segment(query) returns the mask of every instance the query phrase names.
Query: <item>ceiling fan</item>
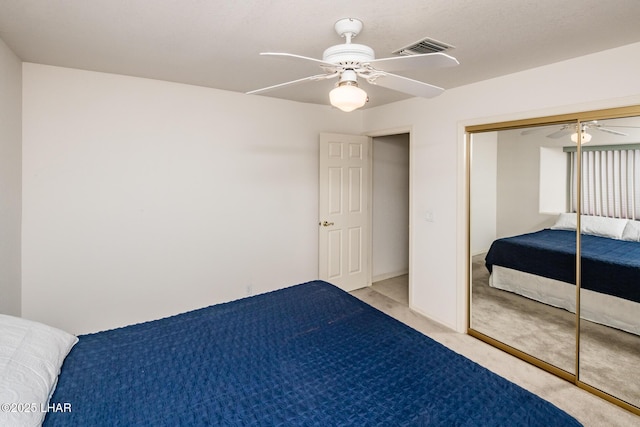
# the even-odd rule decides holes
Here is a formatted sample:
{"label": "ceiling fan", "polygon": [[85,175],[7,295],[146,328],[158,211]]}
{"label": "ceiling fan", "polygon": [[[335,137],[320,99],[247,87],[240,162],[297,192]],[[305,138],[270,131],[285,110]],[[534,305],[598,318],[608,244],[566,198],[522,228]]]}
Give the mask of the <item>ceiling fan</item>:
{"label": "ceiling fan", "polygon": [[[587,121],[580,124],[582,136],[582,142],[585,143],[591,141],[591,134],[588,133],[589,130],[594,130],[620,136],[628,136],[628,134],[610,128],[638,128],[634,126],[601,125],[596,119],[591,121]],[[573,123],[569,124],[564,124],[557,130],[545,136],[547,137],[557,139],[565,136],[570,135],[573,142],[577,142],[577,138],[578,124]],[[540,128],[531,128],[521,132],[521,135],[525,135],[537,132],[541,130]]]}
{"label": "ceiling fan", "polygon": [[288,53],[265,52],[260,55],[284,57],[295,60],[315,63],[325,72],[323,73],[247,92],[247,94],[257,94],[300,83],[338,78],[336,86],[330,93],[330,101],[332,105],[346,112],[352,111],[363,106],[368,100],[366,92],[358,86],[358,76],[369,83],[411,95],[428,98],[439,95],[445,90],[433,85],[391,73],[391,71],[418,69],[430,67],[448,67],[460,64],[455,58],[440,52],[375,59],[374,50],[367,46],[350,42],[362,31],[363,24],[360,20],[353,18],[346,18],[335,22],[335,30],[340,36],[345,38],[345,43],[329,47],[324,51],[322,60]]}

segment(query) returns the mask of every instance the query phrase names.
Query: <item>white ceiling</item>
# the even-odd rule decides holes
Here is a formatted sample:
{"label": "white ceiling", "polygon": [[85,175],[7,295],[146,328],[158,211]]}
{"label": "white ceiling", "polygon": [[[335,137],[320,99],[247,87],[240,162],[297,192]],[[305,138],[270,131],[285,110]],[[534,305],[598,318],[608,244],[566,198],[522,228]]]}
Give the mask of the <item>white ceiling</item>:
{"label": "white ceiling", "polygon": [[[321,59],[324,48],[343,42],[332,27],[339,18],[354,17],[364,21],[364,30],[353,41],[373,47],[378,58],[391,56],[391,52],[426,37],[456,46],[448,52],[462,63],[456,68],[413,71],[405,76],[440,86],[446,89],[640,41],[640,0],[333,0],[315,1],[291,0],[0,0],[0,37],[23,61],[158,79],[242,92],[321,73],[319,67],[258,55],[262,51],[287,52]],[[336,81],[330,80],[270,92],[265,95],[305,102],[328,104],[328,91]],[[369,107],[407,98],[404,94],[364,84],[370,98]]]}

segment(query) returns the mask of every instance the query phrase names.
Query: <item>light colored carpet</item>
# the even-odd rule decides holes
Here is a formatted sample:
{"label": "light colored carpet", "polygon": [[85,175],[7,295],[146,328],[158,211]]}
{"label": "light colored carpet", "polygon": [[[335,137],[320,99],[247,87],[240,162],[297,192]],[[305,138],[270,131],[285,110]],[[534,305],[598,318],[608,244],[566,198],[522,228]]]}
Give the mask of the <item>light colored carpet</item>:
{"label": "light colored carpet", "polygon": [[[476,330],[572,373],[575,371],[575,314],[508,292],[493,288],[488,285],[489,275],[484,265],[484,256],[474,257],[472,269],[473,284],[472,301],[472,327]],[[640,407],[640,336],[584,320],[581,320],[580,359],[580,380],[635,405]]]}
{"label": "light colored carpet", "polygon": [[441,343],[449,348],[551,402],[576,418],[587,427],[625,427],[640,426],[640,417],[578,388],[574,385],[470,336],[453,331],[410,310],[406,303],[401,303],[369,287],[350,292],[351,294]]}
{"label": "light colored carpet", "polygon": [[402,304],[409,305],[408,276],[407,274],[375,282],[372,284],[372,288],[378,292]]}

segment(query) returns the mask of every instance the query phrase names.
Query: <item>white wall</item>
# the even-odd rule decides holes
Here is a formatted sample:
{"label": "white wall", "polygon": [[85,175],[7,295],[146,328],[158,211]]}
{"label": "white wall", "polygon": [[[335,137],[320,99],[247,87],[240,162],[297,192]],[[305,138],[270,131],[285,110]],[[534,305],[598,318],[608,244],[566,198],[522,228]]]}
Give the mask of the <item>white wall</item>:
{"label": "white wall", "polygon": [[[477,124],[640,103],[640,43],[623,47],[446,91],[441,96],[428,100],[415,98],[365,111],[364,123],[366,132],[412,126],[412,241],[411,262],[412,274],[411,301],[414,309],[448,326],[464,332],[466,323],[465,235],[464,126]],[[427,221],[425,212],[433,211],[433,222]]]}
{"label": "white wall", "polygon": [[472,137],[471,150],[470,207],[471,219],[470,223],[471,229],[470,234],[471,256],[486,252],[496,237],[497,217],[497,149],[498,145],[497,132],[476,133]]}
{"label": "white wall", "polygon": [[372,179],[373,183],[372,200],[372,281],[382,280],[403,274],[407,274],[409,265],[409,134],[405,133],[373,138],[372,163]]}
{"label": "white wall", "polygon": [[[498,238],[536,231],[554,224],[559,212],[567,212],[567,153],[563,152],[562,147],[570,144],[569,138],[563,139],[546,138],[546,135],[560,128],[557,126],[523,135],[521,130],[502,130],[498,132],[486,132],[473,134],[473,140],[471,158],[471,254],[476,255],[487,251],[494,239]],[[553,152],[554,156],[546,154],[547,162],[542,164],[543,149],[545,153]],[[549,209],[541,210],[540,203],[545,204]],[[544,197],[553,199],[550,204]]]}
{"label": "white wall", "polygon": [[23,315],[40,319],[77,333],[139,321],[245,295],[248,286],[256,293],[317,277],[317,132],[374,133],[400,128],[411,129],[412,207],[411,254],[412,308],[462,332],[465,327],[465,249],[464,126],[483,123],[640,103],[640,43],[450,90],[435,99],[413,99],[345,115],[327,108],[156,81],[28,64],[24,64],[23,241]]}
{"label": "white wall", "polygon": [[569,211],[569,186],[567,183],[567,178],[569,173],[568,156],[562,147],[540,147],[539,168],[539,204],[538,208],[540,213],[548,214],[554,216]]}
{"label": "white wall", "polygon": [[23,316],[45,322],[77,334],[142,321],[303,282],[317,278],[318,164],[318,132],[361,133],[363,112],[345,114],[324,106],[302,104],[181,84],[24,63],[23,208]]}
{"label": "white wall", "polygon": [[[497,234],[498,238],[536,231],[552,225],[557,218],[557,214],[541,213],[539,207],[540,183],[540,147],[547,147],[563,148],[569,140],[546,138],[544,132],[521,135],[521,130],[504,130],[498,132],[498,159],[497,172],[498,176],[497,221]],[[566,190],[567,175],[566,166],[567,157],[565,153],[565,165],[560,173],[561,179],[555,182],[559,188]]]}
{"label": "white wall", "polygon": [[22,107],[21,93],[22,89],[22,80],[21,61],[0,39],[0,313],[20,316],[21,310],[21,143],[22,125],[21,121]]}

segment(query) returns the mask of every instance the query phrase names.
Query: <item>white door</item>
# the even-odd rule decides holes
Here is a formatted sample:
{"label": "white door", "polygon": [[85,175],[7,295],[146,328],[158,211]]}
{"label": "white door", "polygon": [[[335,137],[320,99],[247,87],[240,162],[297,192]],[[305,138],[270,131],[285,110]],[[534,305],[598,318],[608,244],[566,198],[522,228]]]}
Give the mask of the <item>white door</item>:
{"label": "white door", "polygon": [[321,133],[320,138],[320,154],[319,167],[320,171],[319,196],[319,278],[349,291],[370,285],[369,251],[370,247],[369,212],[370,165],[369,155],[370,137],[361,136]]}

